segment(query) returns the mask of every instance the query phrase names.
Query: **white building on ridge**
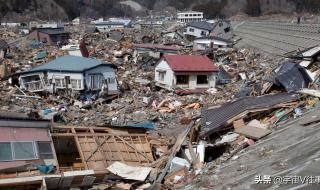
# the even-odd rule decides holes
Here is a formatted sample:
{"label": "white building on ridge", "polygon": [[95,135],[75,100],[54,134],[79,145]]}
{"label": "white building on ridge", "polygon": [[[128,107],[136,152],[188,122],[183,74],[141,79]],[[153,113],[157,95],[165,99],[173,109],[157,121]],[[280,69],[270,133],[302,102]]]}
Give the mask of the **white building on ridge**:
{"label": "white building on ridge", "polygon": [[203,19],[203,12],[190,11],[186,11],[184,12],[178,12],[177,15],[177,19],[179,22],[186,23],[196,21],[202,21]]}

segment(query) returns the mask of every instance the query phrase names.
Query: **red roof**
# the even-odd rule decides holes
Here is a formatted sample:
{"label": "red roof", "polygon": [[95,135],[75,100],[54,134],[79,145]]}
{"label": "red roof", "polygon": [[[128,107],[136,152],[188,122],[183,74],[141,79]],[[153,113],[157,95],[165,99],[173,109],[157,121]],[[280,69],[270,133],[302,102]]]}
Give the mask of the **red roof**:
{"label": "red roof", "polygon": [[157,49],[170,50],[177,51],[181,50],[181,47],[175,46],[170,46],[158,44],[134,44],[132,45],[136,48],[152,49]]}
{"label": "red roof", "polygon": [[218,72],[219,70],[217,66],[206,56],[188,55],[164,55],[163,57],[167,62],[171,69],[176,72]]}

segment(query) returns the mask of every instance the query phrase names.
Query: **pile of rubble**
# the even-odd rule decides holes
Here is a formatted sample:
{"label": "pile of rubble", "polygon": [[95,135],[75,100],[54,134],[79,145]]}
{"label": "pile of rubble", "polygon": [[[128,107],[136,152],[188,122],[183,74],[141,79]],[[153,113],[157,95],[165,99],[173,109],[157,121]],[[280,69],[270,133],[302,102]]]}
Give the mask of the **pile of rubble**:
{"label": "pile of rubble", "polygon": [[[60,171],[83,169],[102,172],[83,173],[83,176],[92,175],[92,180],[99,184],[95,189],[111,188],[134,189],[144,189],[161,186],[169,188],[185,185],[210,167],[217,166],[230,159],[236,159],[236,153],[276,130],[278,125],[298,117],[319,105],[319,79],[320,71],[319,62],[320,48],[315,47],[288,55],[286,59],[270,57],[253,49],[219,48],[209,48],[205,51],[193,52],[186,38],[172,39],[162,33],[163,28],[117,30],[106,33],[87,33],[80,25],[80,32],[71,26],[68,30],[72,33],[71,38],[77,42],[83,42],[85,47],[76,48],[82,56],[85,48],[92,60],[101,60],[111,64],[116,71],[117,93],[111,94],[102,90],[96,91],[75,92],[62,82],[60,87],[66,90],[55,89],[59,82],[52,83],[52,79],[44,77],[52,70],[62,68],[51,68],[45,71],[43,82],[55,90],[50,91],[42,90],[35,91],[27,90],[18,76],[39,65],[56,64],[56,58],[70,53],[70,48],[64,50],[57,46],[51,46],[40,44],[33,44],[25,38],[17,45],[11,48],[10,56],[3,58],[2,64],[11,69],[3,69],[0,85],[0,110],[6,112],[11,111],[28,115],[29,119],[50,121],[54,123],[50,130],[57,154],[56,159],[60,164]],[[205,55],[211,59],[219,69],[217,84],[214,88],[195,90],[184,89],[178,85],[170,89],[161,88],[155,82],[155,69],[162,57],[162,51],[187,55]],[[63,157],[64,151],[58,144],[76,144],[79,162],[72,162]],[[170,30],[176,32],[184,31],[182,26],[177,25]],[[142,43],[146,46],[139,46],[145,53],[139,52],[136,44]],[[113,74],[113,70],[110,75],[100,74],[108,81]],[[6,31],[2,31],[2,37],[13,36]],[[68,180],[62,175],[58,180]],[[24,173],[26,177],[35,173]],[[68,81],[71,77],[59,79]],[[26,79],[32,75],[27,72]],[[83,86],[96,85],[87,83]],[[70,138],[74,138],[75,142],[71,142]],[[95,69],[98,64],[89,69]],[[76,59],[68,56],[69,60]],[[91,81],[96,82],[93,76]],[[64,136],[69,138],[62,140]],[[85,71],[89,70],[86,66]]]}

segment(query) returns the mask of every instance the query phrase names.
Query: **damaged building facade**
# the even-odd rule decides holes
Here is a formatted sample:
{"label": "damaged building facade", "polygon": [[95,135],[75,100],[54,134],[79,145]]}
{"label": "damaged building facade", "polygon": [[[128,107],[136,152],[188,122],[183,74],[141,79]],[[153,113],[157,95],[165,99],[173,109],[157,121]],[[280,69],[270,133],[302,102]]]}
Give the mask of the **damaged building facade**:
{"label": "damaged building facade", "polygon": [[61,90],[84,91],[101,91],[106,92],[109,94],[118,94],[118,87],[113,65],[94,59],[68,55],[66,56],[60,57],[50,62],[40,66],[34,68],[28,71],[18,74],[19,78],[20,88],[32,92],[39,92],[46,91],[53,92]]}
{"label": "damaged building facade", "polygon": [[58,165],[58,164],[52,140],[50,133],[51,121],[49,120],[36,119],[28,118],[28,116],[23,114],[3,112],[0,112],[0,131],[1,129],[0,138],[1,139],[0,146],[0,173],[6,173],[23,171],[37,167],[40,167],[40,165],[45,165],[49,166],[48,170],[53,171]]}

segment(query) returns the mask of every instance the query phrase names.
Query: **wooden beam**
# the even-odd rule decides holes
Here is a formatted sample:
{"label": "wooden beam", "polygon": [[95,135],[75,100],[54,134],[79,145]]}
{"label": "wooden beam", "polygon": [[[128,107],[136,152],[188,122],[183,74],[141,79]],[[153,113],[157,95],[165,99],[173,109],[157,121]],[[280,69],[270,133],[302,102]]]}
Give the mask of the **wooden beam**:
{"label": "wooden beam", "polygon": [[[82,150],[81,146],[79,142],[78,136],[73,136],[76,143],[77,148],[83,164],[85,165],[85,169],[89,169],[88,168],[87,162],[85,162],[85,158],[83,153]],[[72,129],[72,132],[74,132],[74,129]]]}
{"label": "wooden beam", "polygon": [[[185,140],[189,132],[193,126],[194,125],[194,121],[192,121],[186,129],[178,136],[176,141],[173,147],[172,147],[170,155],[166,163],[166,165],[164,169],[163,169],[159,175],[159,176],[155,182],[154,186],[156,186],[156,184],[161,184],[166,174],[169,169],[172,160],[176,154],[180,149],[182,144]],[[200,125],[200,122],[199,124],[196,125]]]}
{"label": "wooden beam", "polygon": [[134,149],[136,152],[140,154],[146,158],[150,161],[152,162],[154,160],[152,160],[145,155],[139,151],[134,147],[130,144],[120,137],[116,135],[114,136],[118,138],[130,147]]}

